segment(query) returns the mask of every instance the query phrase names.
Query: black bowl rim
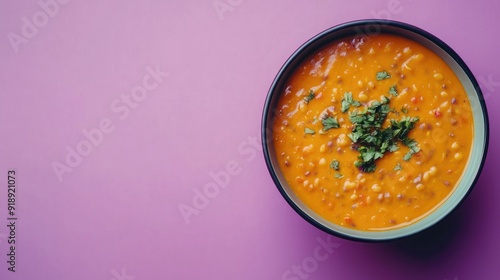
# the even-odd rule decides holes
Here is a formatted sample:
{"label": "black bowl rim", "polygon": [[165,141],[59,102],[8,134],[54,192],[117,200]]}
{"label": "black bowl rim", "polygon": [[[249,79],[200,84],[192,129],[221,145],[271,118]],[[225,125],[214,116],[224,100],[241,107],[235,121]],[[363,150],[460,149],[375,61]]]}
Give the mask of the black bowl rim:
{"label": "black bowl rim", "polygon": [[[369,242],[383,242],[401,240],[425,232],[451,215],[463,202],[470,193],[476,184],[482,172],[486,158],[489,144],[489,123],[488,114],[482,91],[477,81],[471,71],[459,55],[449,46],[442,40],[430,33],[418,27],[402,22],[392,20],[364,19],[343,23],[324,30],[301,45],[286,61],[280,69],[272,83],[268,92],[263,110],[261,128],[261,138],[264,156],[268,170],[276,186],[283,197],[292,208],[304,219],[319,229],[335,236],[354,241]],[[426,228],[420,230],[400,237],[383,239],[368,239],[355,237],[338,232],[321,224],[306,213],[297,205],[293,202],[284,189],[277,176],[276,171],[272,163],[268,143],[268,115],[270,111],[272,98],[276,94],[281,94],[276,92],[277,86],[285,71],[289,65],[298,59],[300,62],[300,57],[301,53],[309,48],[311,44],[329,34],[340,30],[368,26],[380,26],[383,34],[383,27],[387,26],[399,28],[415,33],[431,41],[450,55],[466,74],[477,94],[483,115],[485,140],[482,157],[479,168],[468,190],[455,207],[439,220],[437,220]]]}

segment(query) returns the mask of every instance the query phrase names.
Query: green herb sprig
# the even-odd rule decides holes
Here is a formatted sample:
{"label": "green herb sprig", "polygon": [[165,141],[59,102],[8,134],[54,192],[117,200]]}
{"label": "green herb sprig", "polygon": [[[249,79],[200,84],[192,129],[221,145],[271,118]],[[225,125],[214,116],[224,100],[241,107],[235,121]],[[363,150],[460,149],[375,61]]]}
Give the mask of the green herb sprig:
{"label": "green herb sprig", "polygon": [[340,126],[336,118],[329,116],[328,116],[321,121],[323,126],[323,131],[325,131],[329,130],[333,128],[339,128]]}
{"label": "green herb sprig", "polygon": [[311,100],[313,100],[315,96],[315,94],[313,90],[310,90],[309,93],[304,99],[307,105]]}
{"label": "green herb sprig", "polygon": [[391,78],[391,75],[386,71],[381,71],[376,73],[376,80],[378,80],[378,81]]}
{"label": "green herb sprig", "polygon": [[348,111],[350,107],[351,106],[358,107],[362,104],[360,102],[353,99],[352,94],[351,92],[346,92],[341,100],[341,109],[342,113],[344,113]]}
{"label": "green herb sprig", "polygon": [[306,134],[314,135],[315,134],[315,130],[309,128],[305,128],[304,131],[305,135]]}
{"label": "green herb sprig", "polygon": [[357,160],[354,165],[359,168],[364,172],[374,172],[377,167],[375,161],[383,157],[386,152],[393,152],[399,149],[397,143],[400,142],[409,147],[410,151],[402,158],[406,161],[410,160],[412,155],[416,153],[420,150],[416,141],[408,137],[408,133],[414,128],[415,124],[419,119],[416,117],[412,118],[407,116],[398,121],[391,118],[389,127],[383,128],[382,126],[386,120],[388,115],[391,110],[389,106],[390,99],[384,96],[381,101],[374,101],[369,107],[362,111],[354,111],[350,113],[349,117],[354,126],[353,132],[348,135],[355,145],[360,153]]}

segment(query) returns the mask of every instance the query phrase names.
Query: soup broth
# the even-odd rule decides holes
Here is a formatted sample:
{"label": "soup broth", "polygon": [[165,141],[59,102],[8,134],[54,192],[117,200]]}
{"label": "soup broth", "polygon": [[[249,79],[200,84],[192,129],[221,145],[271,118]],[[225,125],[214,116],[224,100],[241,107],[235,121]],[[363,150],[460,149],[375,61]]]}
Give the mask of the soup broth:
{"label": "soup broth", "polygon": [[320,50],[306,60],[295,70],[284,89],[279,100],[273,125],[273,138],[276,155],[285,178],[295,193],[308,207],[332,223],[361,230],[383,230],[404,226],[414,222],[428,214],[447,198],[459,182],[468,160],[472,144],[473,122],[469,101],[460,81],[446,63],[429,49],[407,38],[386,34],[372,36],[360,36],[339,40]]}

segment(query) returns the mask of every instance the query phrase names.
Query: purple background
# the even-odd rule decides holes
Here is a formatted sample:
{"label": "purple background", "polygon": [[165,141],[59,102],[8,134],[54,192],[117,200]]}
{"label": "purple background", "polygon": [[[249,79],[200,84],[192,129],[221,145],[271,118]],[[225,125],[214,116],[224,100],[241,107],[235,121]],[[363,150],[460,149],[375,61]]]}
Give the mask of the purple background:
{"label": "purple background", "polygon": [[[252,145],[252,139],[259,138],[261,112],[267,91],[277,71],[292,52],[305,41],[326,28],[348,21],[365,18],[390,18],[419,26],[444,40],[465,60],[480,83],[486,97],[491,127],[498,127],[500,79],[498,25],[499,1],[382,1],[252,1],[248,0],[148,1],[72,1],[59,5],[45,23],[38,0],[22,1],[3,1],[0,5],[0,142],[0,279],[101,279],[105,280],[222,279],[283,279],[341,279],[498,279],[500,274],[500,254],[499,191],[494,175],[500,163],[499,130],[491,130],[489,155],[478,184],[464,204],[445,223],[416,238],[391,244],[363,244],[331,237],[305,222],[284,201],[272,183],[259,148]],[[52,166],[55,161],[64,164],[68,146],[74,149],[86,139],[81,130],[94,130],[108,117],[114,129],[69,173],[64,173],[60,182]],[[7,272],[6,175],[9,168],[17,168],[17,273]],[[207,206],[185,220],[178,209],[180,205],[193,206],[194,193],[215,181],[210,174],[224,171],[228,165],[237,165],[226,186],[212,195]],[[112,104],[123,106],[121,95],[127,95],[148,76],[147,67],[169,73],[127,116],[117,113]],[[34,14],[40,27],[20,44],[11,44],[9,37],[14,33],[22,38],[23,16],[32,22]],[[326,252],[318,239],[335,243],[335,249]],[[295,267],[301,267],[303,275],[286,274]],[[221,3],[219,15],[213,3]],[[320,249],[322,261],[316,259]]]}

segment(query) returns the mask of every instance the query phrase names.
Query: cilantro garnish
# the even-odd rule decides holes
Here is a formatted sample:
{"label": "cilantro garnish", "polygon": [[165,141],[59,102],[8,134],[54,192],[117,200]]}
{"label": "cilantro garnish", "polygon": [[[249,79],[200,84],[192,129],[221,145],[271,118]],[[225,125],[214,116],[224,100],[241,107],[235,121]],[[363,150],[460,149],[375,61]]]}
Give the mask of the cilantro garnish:
{"label": "cilantro garnish", "polygon": [[351,92],[345,92],[344,96],[341,101],[341,111],[344,113],[349,109],[351,105],[355,107],[359,107],[361,104],[360,102],[353,99],[352,94]]}
{"label": "cilantro garnish", "polygon": [[338,160],[333,160],[330,164],[330,168],[335,169],[333,170],[339,171],[340,169],[340,164]]}
{"label": "cilantro garnish", "polygon": [[404,141],[403,139],[403,144],[410,148],[409,152],[406,154],[405,155],[403,158],[405,161],[409,161],[411,159],[412,155],[419,152],[420,150],[419,146],[418,148],[418,143],[413,139],[407,138]]}
{"label": "cilantro garnish", "polygon": [[312,99],[314,99],[315,95],[314,91],[312,90],[310,90],[309,93],[304,99],[307,105]]}
{"label": "cilantro garnish", "polygon": [[391,78],[391,75],[386,71],[381,71],[376,73],[376,78],[378,81]]}
{"label": "cilantro garnish", "polygon": [[402,170],[402,167],[400,163],[397,163],[395,167],[394,166],[394,171],[397,171]]}
{"label": "cilantro garnish", "polygon": [[338,122],[336,118],[329,116],[322,120],[323,130],[324,131],[326,131],[333,128],[338,128],[340,127]]}
{"label": "cilantro garnish", "polygon": [[309,134],[314,135],[315,134],[315,130],[309,128],[305,128],[305,131],[304,129],[305,134]]}
{"label": "cilantro garnish", "polygon": [[403,160],[408,161],[411,159],[412,155],[409,151],[408,153],[404,155]]}
{"label": "cilantro garnish", "polygon": [[336,178],[340,178],[339,179],[344,177],[344,175],[341,175],[343,174],[337,172],[337,173],[334,174],[335,179]]}
{"label": "cilantro garnish", "polygon": [[389,90],[389,94],[393,96],[398,96],[397,86],[396,85],[392,85],[394,86],[391,86]]}
{"label": "cilantro garnish", "polygon": [[396,143],[401,142],[411,150],[402,158],[407,161],[414,154],[420,150],[417,143],[412,139],[408,138],[408,134],[418,120],[418,118],[404,117],[399,121],[391,119],[389,127],[383,128],[382,126],[386,120],[388,114],[391,110],[389,106],[390,99],[384,96],[381,102],[377,101],[372,102],[371,106],[362,111],[355,111],[350,114],[349,117],[354,126],[353,132],[348,135],[351,140],[355,143],[360,154],[355,164],[362,172],[374,172],[377,167],[375,163],[378,159],[382,158],[386,152],[394,152],[399,148]]}

